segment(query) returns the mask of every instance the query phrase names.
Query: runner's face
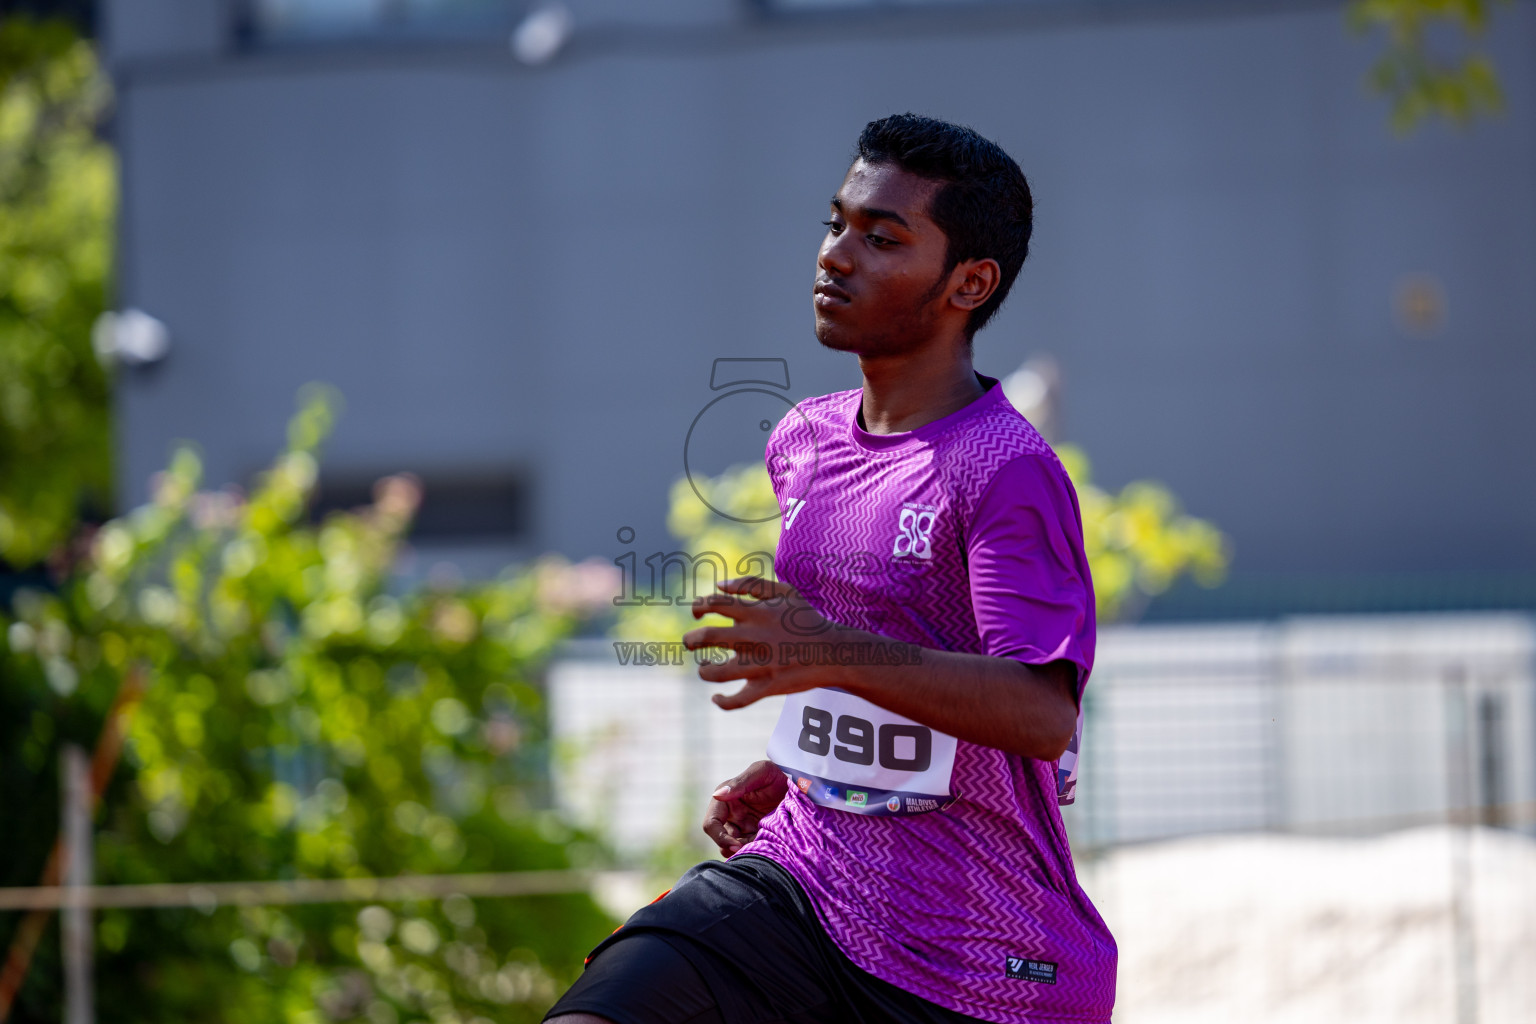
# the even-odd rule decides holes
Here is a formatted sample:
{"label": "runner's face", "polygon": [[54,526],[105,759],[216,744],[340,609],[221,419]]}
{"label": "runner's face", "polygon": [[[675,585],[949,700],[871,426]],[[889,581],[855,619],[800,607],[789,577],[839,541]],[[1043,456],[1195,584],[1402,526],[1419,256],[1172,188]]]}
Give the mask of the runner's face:
{"label": "runner's face", "polygon": [[928,215],[939,184],[888,164],[872,164],[856,160],[832,201],[828,229],[819,252],[813,298],[817,338],[826,347],[869,356],[892,355],[912,351],[939,333],[942,318],[955,312],[948,301],[947,237]]}

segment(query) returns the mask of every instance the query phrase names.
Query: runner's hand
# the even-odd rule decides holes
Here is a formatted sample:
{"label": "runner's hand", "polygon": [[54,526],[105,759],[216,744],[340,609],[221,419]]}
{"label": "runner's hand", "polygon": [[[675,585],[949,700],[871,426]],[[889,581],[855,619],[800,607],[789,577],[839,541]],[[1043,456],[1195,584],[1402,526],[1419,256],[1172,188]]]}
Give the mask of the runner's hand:
{"label": "runner's hand", "polygon": [[770,761],[762,760],[751,765],[743,772],[716,789],[708,806],[702,829],[727,857],[732,856],[756,836],[761,819],[777,808],[787,791],[787,780],[782,771]]}
{"label": "runner's hand", "polygon": [[761,577],[742,577],[718,582],[718,593],[696,599],[691,612],[696,619],[715,613],[733,620],[729,626],[700,626],[683,635],[683,644],[690,650],[713,648],[734,651],[738,656],[721,661],[706,661],[699,666],[699,677],[708,682],[746,681],[736,693],[714,695],[711,700],[726,711],[744,707],[768,696],[793,693],[829,684],[830,669],[784,658],[783,652],[811,638],[824,639],[840,628],[820,615],[792,586]]}

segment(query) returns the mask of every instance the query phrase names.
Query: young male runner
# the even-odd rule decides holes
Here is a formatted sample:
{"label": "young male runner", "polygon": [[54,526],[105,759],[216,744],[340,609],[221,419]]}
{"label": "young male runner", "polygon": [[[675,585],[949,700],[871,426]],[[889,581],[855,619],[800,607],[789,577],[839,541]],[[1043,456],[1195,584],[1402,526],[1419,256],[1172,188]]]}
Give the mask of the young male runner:
{"label": "young male runner", "polygon": [[1108,1022],[1113,1001],[1117,949],[1076,879],[1057,803],[1072,800],[1081,696],[1093,663],[1094,601],[1074,490],[1056,457],[991,379],[972,371],[971,339],[999,307],[1027,256],[1033,202],[1023,173],[999,147],[966,128],[908,114],[871,122],[859,137],[858,156],[833,200],[814,285],[816,335],[823,345],[859,356],[863,388],[804,401],[771,434],[766,459],[784,516],[773,581],[731,580],[693,609],[729,616],[732,626],[696,628],[683,638],[690,648],[731,647],[739,657],[699,669],[706,681],[746,680],[739,692],[712,698],[729,710],[777,693],[788,695],[768,756],[718,789],[703,827],[730,859],[700,865],[596,949],[582,977],[549,1014],[561,1024],[754,1024],[772,1022]]}

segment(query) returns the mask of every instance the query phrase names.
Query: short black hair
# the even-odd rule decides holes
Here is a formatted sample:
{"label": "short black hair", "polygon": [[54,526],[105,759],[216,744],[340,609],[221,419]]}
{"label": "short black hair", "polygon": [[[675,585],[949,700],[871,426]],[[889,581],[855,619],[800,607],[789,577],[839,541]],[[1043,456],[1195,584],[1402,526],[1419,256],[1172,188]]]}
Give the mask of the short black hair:
{"label": "short black hair", "polygon": [[917,176],[943,183],[933,199],[930,217],[948,237],[946,274],[963,260],[992,258],[1002,268],[999,286],[987,302],[970,313],[966,335],[973,336],[993,317],[1008,293],[1026,259],[1032,230],[1033,201],[1028,182],[1016,162],[1000,147],[969,127],[905,112],[869,122],[858,137],[858,157],[871,164],[892,164]]}

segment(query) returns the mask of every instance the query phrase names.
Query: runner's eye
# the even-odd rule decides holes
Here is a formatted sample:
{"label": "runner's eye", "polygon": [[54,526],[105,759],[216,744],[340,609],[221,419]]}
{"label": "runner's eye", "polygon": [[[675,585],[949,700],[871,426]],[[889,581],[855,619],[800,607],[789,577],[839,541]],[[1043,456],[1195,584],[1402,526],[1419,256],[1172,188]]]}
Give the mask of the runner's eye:
{"label": "runner's eye", "polygon": [[827,226],[830,232],[835,235],[840,233],[842,229],[842,223],[832,220],[826,220],[821,222],[823,225]]}

